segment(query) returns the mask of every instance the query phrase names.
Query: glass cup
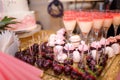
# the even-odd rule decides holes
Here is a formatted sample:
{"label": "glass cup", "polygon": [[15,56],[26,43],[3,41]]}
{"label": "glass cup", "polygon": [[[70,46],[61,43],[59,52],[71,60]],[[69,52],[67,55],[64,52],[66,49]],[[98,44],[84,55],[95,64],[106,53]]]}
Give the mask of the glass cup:
{"label": "glass cup", "polygon": [[93,30],[95,34],[95,41],[96,41],[100,38],[98,36],[99,32],[101,29],[103,25],[104,19],[104,14],[103,16],[104,13],[100,11],[94,11],[92,12],[93,20]]}
{"label": "glass cup", "polygon": [[88,35],[92,27],[93,21],[91,14],[89,11],[79,11],[78,15],[77,16],[77,22],[79,26],[80,30],[82,34],[82,38],[86,43],[88,39]]}
{"label": "glass cup", "polygon": [[75,13],[77,13],[73,10],[68,10],[64,12],[63,20],[64,26],[67,32],[68,37],[68,41],[71,35],[72,37],[72,33],[75,27],[76,23],[76,17]]}
{"label": "glass cup", "polygon": [[104,13],[104,17],[103,28],[105,35],[104,37],[107,38],[107,34],[108,30],[113,22],[113,16],[111,10],[105,10]]}
{"label": "glass cup", "polygon": [[120,11],[118,10],[114,10],[113,13],[113,20],[114,32],[115,37],[117,34],[117,30],[120,24]]}

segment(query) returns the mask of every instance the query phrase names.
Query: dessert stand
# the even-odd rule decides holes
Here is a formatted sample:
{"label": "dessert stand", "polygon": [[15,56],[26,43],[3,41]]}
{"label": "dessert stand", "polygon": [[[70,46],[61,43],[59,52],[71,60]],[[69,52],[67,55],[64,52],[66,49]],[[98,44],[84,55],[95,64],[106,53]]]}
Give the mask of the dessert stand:
{"label": "dessert stand", "polygon": [[[120,69],[120,55],[119,54],[113,57],[108,59],[107,64],[102,73],[101,72],[101,76],[96,80],[116,80],[116,77]],[[21,43],[20,47],[22,50],[26,48],[30,45],[34,44],[34,43],[38,43],[39,41],[38,42],[38,37],[39,35],[42,41],[46,41],[50,35],[50,34],[55,33],[55,31],[49,30],[42,30],[36,33],[31,36],[26,37],[22,38],[20,38]],[[43,80],[70,80],[70,78],[62,75],[58,76],[54,75],[53,71],[49,70],[48,70],[44,72]],[[34,42],[33,41],[34,38]],[[111,63],[113,64],[110,64]]]}
{"label": "dessert stand", "polygon": [[41,25],[38,25],[37,23],[37,27],[35,29],[28,31],[27,30],[23,31],[15,31],[15,32],[18,36],[19,38],[23,38],[28,37],[41,30]]}

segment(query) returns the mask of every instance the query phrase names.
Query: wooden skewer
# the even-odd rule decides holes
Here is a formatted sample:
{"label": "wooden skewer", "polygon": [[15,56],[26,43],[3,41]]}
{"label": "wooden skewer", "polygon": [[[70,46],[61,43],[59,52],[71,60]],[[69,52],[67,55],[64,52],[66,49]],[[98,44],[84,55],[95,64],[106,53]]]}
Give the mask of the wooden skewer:
{"label": "wooden skewer", "polygon": [[32,38],[31,40],[33,45],[35,42],[35,38],[33,33]]}
{"label": "wooden skewer", "polygon": [[97,66],[98,64],[98,46],[97,44],[96,56]]}
{"label": "wooden skewer", "polygon": [[32,54],[32,48],[29,43],[29,48],[31,56]]}
{"label": "wooden skewer", "polygon": [[39,52],[41,55],[41,44],[42,44],[40,40],[40,36],[38,36],[38,40],[39,48]]}

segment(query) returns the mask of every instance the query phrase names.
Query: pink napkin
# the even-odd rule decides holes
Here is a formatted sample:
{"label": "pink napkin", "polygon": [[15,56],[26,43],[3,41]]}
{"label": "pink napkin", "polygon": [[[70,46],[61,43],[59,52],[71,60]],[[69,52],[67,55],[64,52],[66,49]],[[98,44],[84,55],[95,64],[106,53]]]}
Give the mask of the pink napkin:
{"label": "pink napkin", "polygon": [[120,71],[116,79],[116,80],[120,80]]}
{"label": "pink napkin", "polygon": [[5,80],[4,74],[3,76],[1,71],[0,73],[0,78],[1,80]]}
{"label": "pink napkin", "polygon": [[39,78],[43,75],[43,71],[32,66],[17,59],[12,56],[8,55],[9,54],[0,53],[0,80],[41,80],[41,78]]}

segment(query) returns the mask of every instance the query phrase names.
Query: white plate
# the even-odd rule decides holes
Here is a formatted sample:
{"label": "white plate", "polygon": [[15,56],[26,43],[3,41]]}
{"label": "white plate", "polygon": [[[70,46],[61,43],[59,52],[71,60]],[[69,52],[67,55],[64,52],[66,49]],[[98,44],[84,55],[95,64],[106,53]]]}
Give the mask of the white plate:
{"label": "white plate", "polygon": [[28,31],[24,30],[26,31],[22,30],[24,31],[17,31],[16,34],[17,34],[19,38],[23,38],[31,36],[37,32],[41,30],[41,25],[37,25],[37,26],[34,30]]}

